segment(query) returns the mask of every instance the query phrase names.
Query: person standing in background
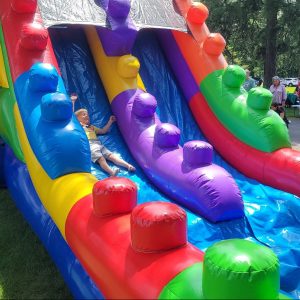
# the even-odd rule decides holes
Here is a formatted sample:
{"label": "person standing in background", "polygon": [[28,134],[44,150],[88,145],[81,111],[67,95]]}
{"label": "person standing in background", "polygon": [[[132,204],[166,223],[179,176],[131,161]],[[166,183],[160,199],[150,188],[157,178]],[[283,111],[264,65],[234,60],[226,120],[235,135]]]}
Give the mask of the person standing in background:
{"label": "person standing in background", "polygon": [[285,101],[286,103],[287,95],[286,90],[284,85],[280,83],[280,78],[277,76],[275,76],[271,79],[273,80],[273,84],[271,85],[269,90],[270,90],[273,95],[273,99],[272,101],[273,103],[277,103],[280,107],[281,106],[285,107]]}
{"label": "person standing in background", "polygon": [[299,101],[300,99],[300,80],[298,80],[298,83],[295,90],[295,94],[297,97]]}
{"label": "person standing in background", "polygon": [[246,79],[244,83],[243,82],[243,87],[247,92],[251,89],[255,87],[256,87],[256,83],[254,79],[251,77],[250,76],[251,72],[247,69],[245,70],[246,74]]}

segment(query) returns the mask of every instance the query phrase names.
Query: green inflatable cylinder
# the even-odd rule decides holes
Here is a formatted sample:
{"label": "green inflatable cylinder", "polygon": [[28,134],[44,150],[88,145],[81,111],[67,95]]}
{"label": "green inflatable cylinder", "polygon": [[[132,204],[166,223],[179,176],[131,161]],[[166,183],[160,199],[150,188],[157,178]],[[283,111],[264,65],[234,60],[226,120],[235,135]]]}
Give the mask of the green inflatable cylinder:
{"label": "green inflatable cylinder", "polygon": [[219,242],[210,247],[206,252],[204,260],[202,285],[203,293],[205,299],[279,299],[279,262],[277,256],[268,248],[246,240],[234,239]]}
{"label": "green inflatable cylinder", "polygon": [[247,105],[253,109],[259,110],[263,110],[268,111],[270,108],[272,101],[273,96],[271,92],[270,91],[260,87],[256,87],[258,88],[253,88],[248,92],[247,101]]}

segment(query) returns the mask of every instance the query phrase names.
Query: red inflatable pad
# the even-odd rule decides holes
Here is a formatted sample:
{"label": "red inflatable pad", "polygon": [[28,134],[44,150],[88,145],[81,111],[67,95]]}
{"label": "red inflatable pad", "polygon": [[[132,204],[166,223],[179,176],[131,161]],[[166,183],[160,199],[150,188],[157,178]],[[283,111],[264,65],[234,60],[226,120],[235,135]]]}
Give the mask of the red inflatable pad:
{"label": "red inflatable pad", "polygon": [[41,24],[37,23],[31,23],[29,24],[25,24],[22,28],[20,42],[21,46],[26,49],[31,50],[45,50],[47,46],[48,36],[48,31]]}
{"label": "red inflatable pad", "polygon": [[225,48],[226,44],[226,42],[222,35],[218,33],[210,33],[203,43],[203,48],[206,53],[210,55],[217,56],[221,55]]}
{"label": "red inflatable pad", "polygon": [[136,251],[145,252],[156,252],[173,249],[174,248],[184,246],[187,242],[187,238],[186,215],[185,211],[175,204],[162,202],[150,202],[138,206],[132,211],[131,218],[131,234],[132,246]]}
{"label": "red inflatable pad", "polygon": [[137,201],[137,188],[135,184],[130,180],[126,178],[118,177],[113,178],[109,178],[99,181],[94,185],[93,190],[93,206],[95,215],[99,217],[121,214],[130,213],[135,206]]}
{"label": "red inflatable pad", "polygon": [[[37,5],[37,0],[12,0],[11,2],[11,6],[14,11],[18,13],[33,13],[36,11]],[[6,0],[4,0],[8,2],[10,1]]]}
{"label": "red inflatable pad", "polygon": [[209,12],[208,8],[203,4],[201,3],[194,3],[189,9],[187,13],[187,20],[190,22],[200,25],[202,25],[206,20],[208,18]]}

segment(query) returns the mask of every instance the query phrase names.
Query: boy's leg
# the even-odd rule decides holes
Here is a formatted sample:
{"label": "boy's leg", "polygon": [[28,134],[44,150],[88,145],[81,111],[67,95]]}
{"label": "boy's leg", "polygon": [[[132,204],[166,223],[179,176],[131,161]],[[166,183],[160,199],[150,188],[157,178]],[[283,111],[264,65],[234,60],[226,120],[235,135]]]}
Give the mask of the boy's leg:
{"label": "boy's leg", "polygon": [[117,169],[113,170],[107,163],[105,158],[103,156],[101,157],[97,160],[97,161],[101,168],[105,171],[111,176],[116,176],[119,171],[119,169]]}
{"label": "boy's leg", "polygon": [[135,171],[135,167],[128,163],[122,159],[118,157],[113,154],[111,154],[106,158],[111,161],[117,165],[122,166],[126,168],[130,171]]}

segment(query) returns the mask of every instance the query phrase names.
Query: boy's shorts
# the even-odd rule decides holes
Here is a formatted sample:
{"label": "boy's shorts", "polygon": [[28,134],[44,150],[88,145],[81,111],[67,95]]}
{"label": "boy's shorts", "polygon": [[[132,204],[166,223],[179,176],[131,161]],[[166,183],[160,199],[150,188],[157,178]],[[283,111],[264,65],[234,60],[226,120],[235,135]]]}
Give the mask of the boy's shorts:
{"label": "boy's shorts", "polygon": [[91,159],[93,163],[96,163],[99,158],[103,157],[106,159],[113,153],[107,149],[100,141],[96,140],[89,140],[91,152]]}

